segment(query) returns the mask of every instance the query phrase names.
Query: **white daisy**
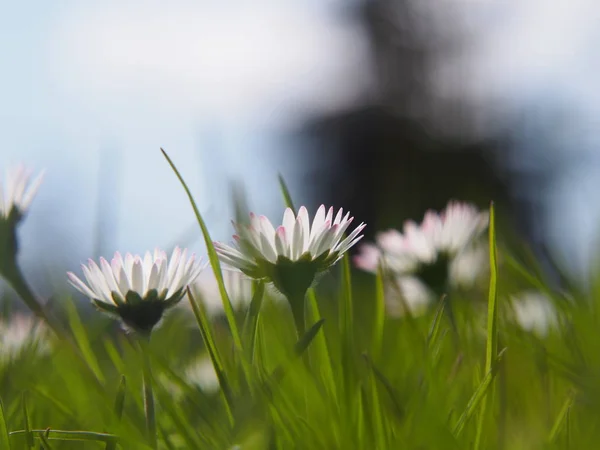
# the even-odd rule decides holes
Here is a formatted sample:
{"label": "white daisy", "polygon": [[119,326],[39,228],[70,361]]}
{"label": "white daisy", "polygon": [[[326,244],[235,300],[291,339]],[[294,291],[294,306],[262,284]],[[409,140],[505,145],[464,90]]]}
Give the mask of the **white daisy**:
{"label": "white daisy", "polygon": [[90,259],[87,266],[83,263],[82,268],[87,284],[72,273],[68,273],[69,282],[77,289],[90,298],[98,308],[121,318],[124,323],[140,331],[149,332],[162,316],[165,310],[180,301],[185,292],[185,288],[195,280],[205,266],[192,255],[188,258],[187,251],[176,248],[169,259],[164,251],[155,250],[153,254],[148,252],[143,256],[126,254],[124,259],[118,251],[110,263],[105,258],[100,258],[100,266]]}
{"label": "white daisy", "polygon": [[265,216],[258,217],[251,213],[249,225],[234,224],[237,232],[234,238],[238,246],[234,247],[219,243],[214,244],[222,262],[238,269],[253,278],[271,280],[277,288],[288,297],[292,294],[306,291],[318,274],[325,271],[342,258],[343,254],[362,238],[361,232],[366,225],[362,223],[344,238],[344,234],[353,220],[349,213],[344,214],[341,208],[334,217],[333,207],[328,210],[322,205],[318,210],[311,224],[308,213],[305,207],[300,208],[296,217],[289,207],[283,215],[283,224],[276,229]]}
{"label": "white daisy", "polygon": [[[243,309],[249,305],[253,296],[253,280],[240,271],[222,268],[223,279],[228,296],[234,309]],[[212,315],[217,315],[223,313],[223,305],[217,281],[212,271],[208,270],[202,273],[196,280],[191,287],[197,298],[202,301],[208,313]],[[264,295],[274,298],[283,297],[274,288],[267,286]],[[189,306],[188,302],[184,302],[183,305]]]}
{"label": "white daisy", "polygon": [[478,242],[488,223],[488,212],[480,212],[472,205],[455,202],[450,202],[445,210],[440,214],[428,211],[420,225],[412,221],[406,221],[402,233],[394,229],[378,233],[376,237],[376,244],[363,244],[354,260],[356,266],[366,271],[376,273],[379,267],[391,275],[400,287],[400,292],[406,304],[419,309],[427,297],[432,302],[450,287],[471,286],[486,269],[487,261],[487,247]]}
{"label": "white daisy", "polygon": [[46,353],[49,349],[49,344],[47,331],[43,324],[32,316],[19,313],[17,313],[8,319],[0,320],[0,360],[7,361],[14,359],[27,349],[34,349],[41,354]]}
{"label": "white daisy", "polygon": [[26,212],[39,188],[43,180],[44,173],[43,171],[31,181],[32,171],[20,165],[12,169],[7,171],[5,183],[0,183],[0,218],[8,219],[12,214],[16,214],[17,220]]}
{"label": "white daisy", "polygon": [[511,297],[515,320],[524,330],[534,333],[541,337],[546,336],[551,328],[557,325],[558,321],[556,311],[549,298],[541,292],[535,291],[525,291],[516,296]]}

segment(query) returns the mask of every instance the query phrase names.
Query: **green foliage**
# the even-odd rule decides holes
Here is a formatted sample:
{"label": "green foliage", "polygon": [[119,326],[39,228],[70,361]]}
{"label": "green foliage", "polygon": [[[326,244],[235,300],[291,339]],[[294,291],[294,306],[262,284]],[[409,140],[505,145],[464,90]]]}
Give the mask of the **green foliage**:
{"label": "green foliage", "polygon": [[[386,309],[384,273],[373,276],[353,271],[348,255],[305,298],[306,333],[299,337],[288,303],[276,300],[266,285],[257,283],[246,310],[234,310],[225,294],[223,316],[209,316],[201,299],[186,293],[191,309],[181,304],[168,312],[140,353],[137,339],[100,314],[82,315],[71,298],[66,298],[65,328],[77,345],[64,345],[64,337],[48,336],[46,352],[33,345],[24,347],[18,354],[0,358],[0,449],[152,449],[154,444],[147,434],[144,381],[152,380],[155,424],[159,449],[224,449],[257,450],[288,449],[594,449],[600,439],[600,339],[600,283],[566,292],[554,290],[530,260],[525,263],[507,249],[497,245],[498,236],[492,207],[489,232],[490,282],[452,295],[451,317],[448,297],[421,315],[391,316]],[[544,336],[522,330],[515,322],[509,298],[527,287],[547,293],[558,314],[557,323]],[[210,361],[218,382],[210,384],[210,374],[197,377],[197,361]],[[222,293],[225,289],[207,231],[205,237]],[[289,206],[292,199],[282,179],[281,187]]]}

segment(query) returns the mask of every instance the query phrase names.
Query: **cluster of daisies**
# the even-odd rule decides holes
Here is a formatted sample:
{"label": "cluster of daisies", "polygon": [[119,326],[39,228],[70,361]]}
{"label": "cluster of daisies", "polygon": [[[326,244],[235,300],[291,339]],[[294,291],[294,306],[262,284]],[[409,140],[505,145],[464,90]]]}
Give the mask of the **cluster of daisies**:
{"label": "cluster of daisies", "polygon": [[[413,314],[423,311],[441,296],[455,289],[471,286],[487,274],[488,251],[485,236],[488,225],[488,213],[466,203],[452,202],[440,214],[429,210],[420,224],[408,220],[401,232],[394,229],[378,233],[374,243],[362,243],[354,259],[357,268],[383,276],[386,282],[386,297],[390,313],[399,314],[409,311]],[[292,303],[303,299],[307,290],[362,239],[365,223],[352,227],[354,220],[350,213],[321,206],[311,220],[307,208],[301,207],[296,214],[290,207],[285,210],[281,226],[274,226],[268,218],[251,214],[247,224],[234,224],[236,233],[233,237],[233,244],[213,243],[224,270],[226,287],[233,304],[243,304],[251,298],[252,280],[261,280],[272,286],[277,293]],[[97,308],[119,318],[128,328],[148,334],[160,320],[167,309],[179,303],[186,294],[187,288],[202,285],[200,298],[213,299],[218,291],[214,277],[201,274],[206,264],[188,251],[177,248],[169,255],[159,249],[142,256],[116,253],[110,261],[100,258],[98,263],[92,260],[82,266],[82,277],[71,272],[67,274],[70,284],[91,300]],[[41,183],[41,175],[32,180],[31,173],[21,167],[7,175],[6,187],[0,191],[0,229],[7,229],[11,217],[23,217]],[[516,308],[518,317],[524,317],[523,322],[532,328],[534,312],[527,315],[527,306]],[[538,312],[543,308],[529,307]]]}

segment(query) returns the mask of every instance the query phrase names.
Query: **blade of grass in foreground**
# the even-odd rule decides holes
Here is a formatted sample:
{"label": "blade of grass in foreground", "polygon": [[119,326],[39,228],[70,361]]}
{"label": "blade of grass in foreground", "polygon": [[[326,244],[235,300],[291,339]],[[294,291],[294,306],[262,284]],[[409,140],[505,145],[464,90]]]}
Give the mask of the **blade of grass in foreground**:
{"label": "blade of grass in foreground", "polygon": [[91,347],[89,339],[74,302],[70,301],[65,301],[69,325],[70,327],[76,343],[85,361],[100,383],[104,384],[105,381],[102,373],[94,353]]}
{"label": "blade of grass in foreground", "polygon": [[224,370],[221,358],[211,332],[209,321],[203,308],[196,301],[191,291],[188,286],[187,293],[194,315],[196,318],[201,334],[218,379],[225,402],[226,409],[231,423],[233,423],[233,401],[230,388],[230,385]]}
{"label": "blade of grass in foreground", "polygon": [[[124,375],[122,375],[116,395],[115,400],[114,407],[114,411],[116,419],[120,421],[123,411],[125,397],[126,391],[126,379]],[[105,450],[116,450],[116,442],[108,442],[106,445]]]}
{"label": "blade of grass in foreground", "polygon": [[374,321],[372,343],[372,355],[374,355],[375,359],[378,359],[380,355],[382,347],[385,319],[385,304],[384,281],[383,269],[379,266],[376,276],[376,284],[375,307]]}
{"label": "blade of grass in foreground", "polygon": [[9,437],[6,420],[2,401],[0,399],[0,448],[10,450],[11,448]]}
{"label": "blade of grass in foreground", "polygon": [[296,216],[297,212],[295,208],[288,188],[282,175],[280,173],[278,177],[281,192],[284,199],[286,206],[292,210],[295,216]]}
{"label": "blade of grass in foreground", "polygon": [[[52,440],[79,441],[114,442],[118,441],[118,437],[115,435],[104,433],[81,431],[50,430],[47,429],[43,430],[39,429],[29,430],[29,432],[37,434],[42,433],[47,433],[46,438]],[[10,433],[10,436],[16,436],[26,434],[26,430],[18,430]]]}
{"label": "blade of grass in foreground", "polygon": [[496,365],[500,360],[505,350],[504,348],[498,355],[497,359],[491,370],[486,373],[483,379],[469,401],[464,411],[459,418],[453,430],[454,437],[457,437],[461,434],[466,424],[474,414],[476,410],[480,405],[482,400],[487,392],[496,374]]}
{"label": "blade of grass in foreground", "polygon": [[[493,203],[491,203],[489,213],[489,243],[490,275],[488,303],[487,337],[486,350],[485,373],[490,373],[493,369],[494,364],[497,359],[498,347],[498,336],[497,279],[497,257],[496,253],[497,249],[496,243],[495,222],[495,209]],[[483,426],[488,402],[491,410],[492,396],[487,396],[481,404],[476,433],[474,448],[476,450],[480,448],[481,440],[483,433]]]}
{"label": "blade of grass in foreground", "polygon": [[256,287],[247,313],[242,331],[242,335],[247,346],[247,359],[252,364],[255,358],[256,340],[259,316],[260,311],[264,295],[265,287],[263,280],[255,284]]}
{"label": "blade of grass in foreground", "polygon": [[353,357],[355,346],[354,342],[353,311],[352,284],[349,255],[347,252],[342,259],[342,268],[341,295],[338,301],[339,305],[339,327],[342,344],[342,352],[341,357],[343,382],[341,386],[346,404],[343,408],[346,410],[351,421],[352,409],[355,380],[354,361]]}
{"label": "blade of grass in foreground", "polygon": [[32,433],[31,433],[29,416],[27,406],[27,391],[24,391],[22,397],[22,409],[24,418],[24,422],[26,442],[27,448],[32,448],[34,445],[34,437]]}
{"label": "blade of grass in foreground", "polygon": [[39,436],[38,436],[41,442],[41,447],[45,450],[52,450],[52,446],[50,445],[48,441],[48,437],[49,429],[42,433],[39,433]]}
{"label": "blade of grass in foreground", "polygon": [[187,195],[195,214],[198,223],[201,229],[204,238],[209,260],[219,287],[219,290],[222,300],[226,317],[229,325],[236,350],[241,353],[243,351],[242,344],[232,305],[226,290],[218,257],[204,220],[201,215],[189,188],[185,182],[182,176],[166,152],[161,147],[161,151],[182,185]]}
{"label": "blade of grass in foreground", "polygon": [[555,441],[560,431],[567,421],[569,412],[572,406],[574,395],[572,391],[568,396],[563,405],[558,415],[547,440],[551,443]]}

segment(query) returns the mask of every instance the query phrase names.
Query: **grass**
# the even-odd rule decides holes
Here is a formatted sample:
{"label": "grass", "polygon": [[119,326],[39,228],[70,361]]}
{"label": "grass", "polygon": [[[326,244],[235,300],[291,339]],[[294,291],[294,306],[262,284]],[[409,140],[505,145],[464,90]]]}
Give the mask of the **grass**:
{"label": "grass", "polygon": [[[306,305],[307,333],[298,340],[288,304],[275,300],[261,283],[256,285],[247,309],[234,309],[229,302],[208,232],[188,190],[209,250],[225,311],[222,317],[208,317],[199,298],[188,298],[192,308],[178,307],[167,315],[141,354],[137,340],[101,314],[80,315],[81,304],[65,297],[58,315],[76,346],[65,345],[56,337],[46,352],[29,346],[13,357],[0,357],[0,449],[151,449],[144,410],[144,357],[152,368],[158,448],[163,449],[471,449],[595,449],[600,437],[600,338],[600,288],[580,288],[568,293],[553,291],[530,261],[525,264],[499,243],[492,209],[489,235],[491,271],[487,282],[478,288],[452,294],[452,324],[445,299],[420,316],[393,317],[385,313],[384,278],[354,271],[347,256],[308,294]],[[510,318],[509,294],[533,287],[548,293],[560,314],[559,323],[544,337],[522,330]],[[217,385],[208,387],[188,376],[197,358],[210,358],[216,369]],[[290,193],[281,179],[285,200],[291,205]]]}

